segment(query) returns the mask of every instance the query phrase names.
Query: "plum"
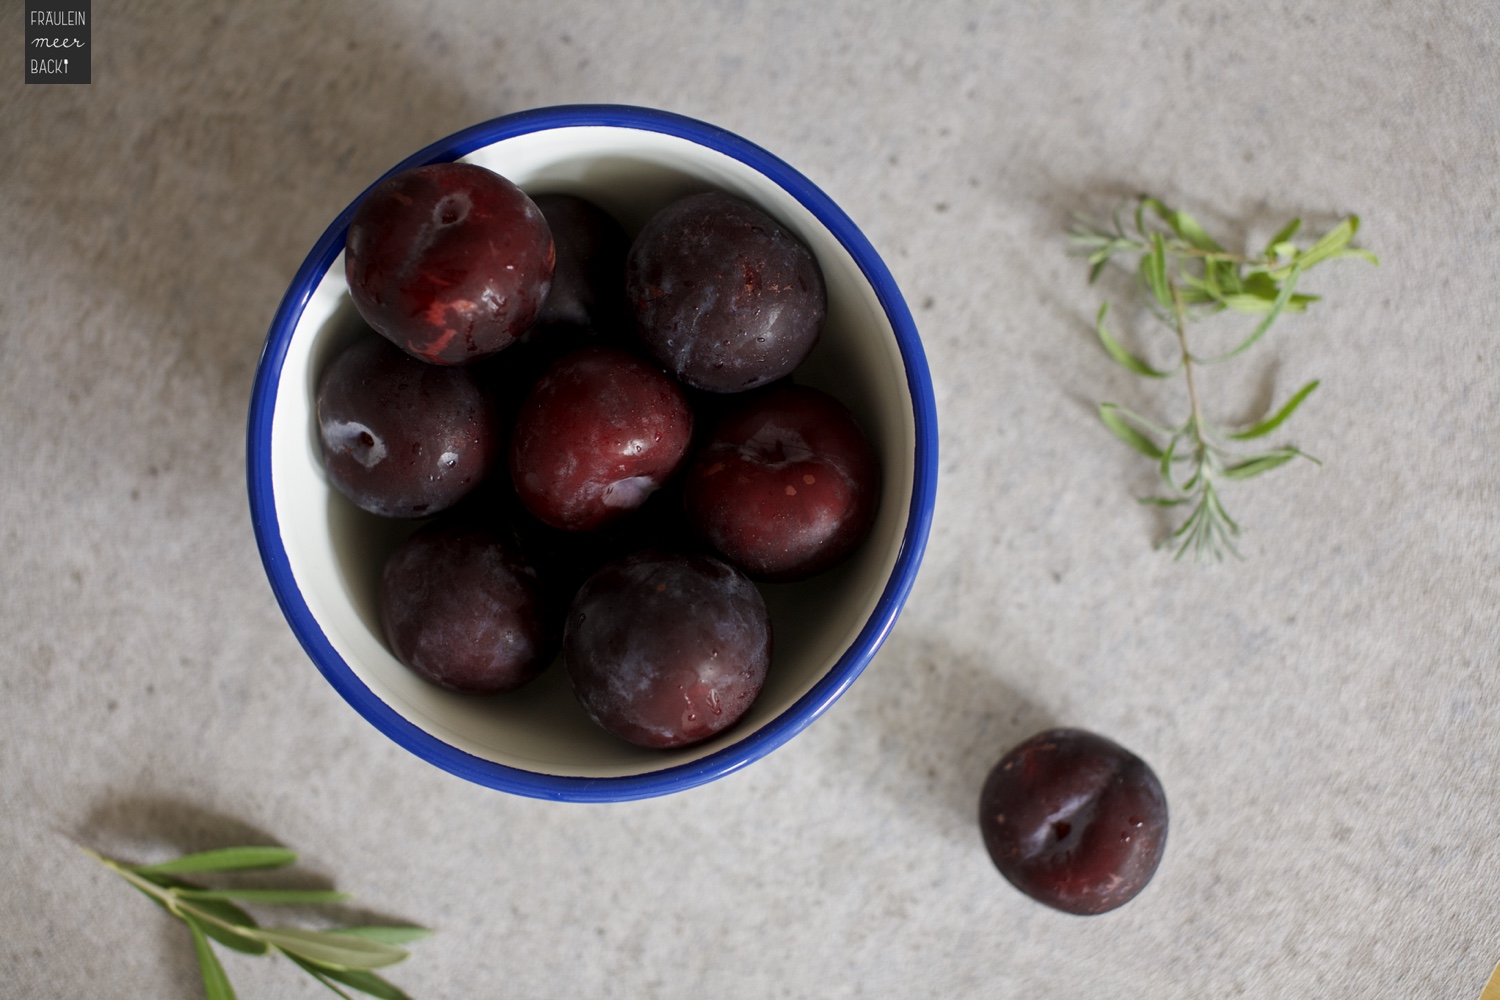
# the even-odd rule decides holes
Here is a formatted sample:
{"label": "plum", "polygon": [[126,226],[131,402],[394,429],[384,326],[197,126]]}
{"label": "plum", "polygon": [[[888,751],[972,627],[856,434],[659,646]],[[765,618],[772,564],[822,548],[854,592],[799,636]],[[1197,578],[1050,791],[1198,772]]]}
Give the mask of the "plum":
{"label": "plum", "polygon": [[469,362],[507,348],[531,326],[549,292],[555,260],[553,241],[543,215],[530,198],[510,181],[482,167],[461,163],[438,163],[403,171],[378,184],[362,201],[352,217],[346,243],[345,272],[350,294],[359,313],[374,329],[413,356],[432,363],[450,365]]}
{"label": "plum", "polygon": [[626,265],[626,292],[639,336],[659,360],[686,385],[717,392],[739,392],[764,385],[791,373],[810,353],[820,334],[827,306],[825,282],[814,255],[785,228],[758,209],[726,193],[712,192],[683,198],[653,215],[631,246]]}
{"label": "plum", "polygon": [[636,509],[675,472],[685,458],[692,436],[693,414],[678,383],[655,366],[618,348],[585,347],[561,358],[544,373],[520,407],[512,434],[509,461],[516,493],[529,512],[548,525],[570,531],[594,530]]}
{"label": "plum", "polygon": [[339,353],[320,376],[316,397],[316,416],[324,467],[333,485],[360,508],[386,517],[409,518],[431,515],[454,505],[481,483],[495,465],[499,436],[493,404],[468,370],[433,366],[412,358],[382,338],[368,333]]}
{"label": "plum", "polygon": [[532,199],[546,220],[553,239],[556,257],[551,289],[535,321],[542,328],[560,325],[612,330],[625,324],[624,268],[630,239],[618,222],[597,204],[576,195],[552,193],[535,195]]}
{"label": "plum", "polygon": [[1049,906],[1072,914],[1091,915],[1113,910],[1134,898],[1152,878],[1163,855],[1168,827],[1167,801],[1157,776],[1143,760],[1107,738],[1079,729],[1059,728],[1037,734],[1007,752],[990,773],[980,796],[979,821],[985,846],[1002,875],[1025,894]]}
{"label": "plum", "polygon": [[422,527],[391,554],[382,570],[378,604],[386,638],[398,659],[425,679],[449,689],[466,693],[489,694],[514,690],[537,676],[555,656],[559,626],[531,567],[518,549],[499,533],[463,519],[444,518]]}
{"label": "plum", "polygon": [[582,585],[568,613],[563,642],[564,662],[576,695],[592,719],[610,733],[629,742],[650,748],[676,748],[704,741],[737,722],[755,701],[765,680],[771,656],[771,622],[763,599],[751,581],[732,567],[707,555],[646,550],[605,565]]}
{"label": "plum", "polygon": [[755,579],[777,581],[802,579],[828,569],[847,557],[867,536],[877,511],[881,470],[870,444],[850,413],[836,399],[814,388],[786,385],[753,394],[724,418],[691,463],[684,486],[684,505],[690,524],[712,547]]}

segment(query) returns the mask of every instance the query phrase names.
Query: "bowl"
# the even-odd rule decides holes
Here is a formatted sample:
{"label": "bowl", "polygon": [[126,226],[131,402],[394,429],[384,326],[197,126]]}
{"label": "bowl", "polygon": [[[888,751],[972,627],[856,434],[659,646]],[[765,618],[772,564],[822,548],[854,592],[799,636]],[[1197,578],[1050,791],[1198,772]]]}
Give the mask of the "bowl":
{"label": "bowl", "polygon": [[720,128],[670,113],[626,106],[562,106],[509,115],[467,128],[410,156],[385,175],[429,163],[462,159],[495,170],[531,193],[564,192],[589,198],[613,214],[633,236],[660,207],[689,194],[717,188],[753,203],[796,233],[818,258],[828,288],[828,320],[818,346],[797,373],[797,381],[827,390],[849,407],[869,435],[883,464],[880,512],[867,542],[841,566],[802,583],[762,586],[775,628],[773,662],[762,694],[739,724],[700,745],[665,752],[628,745],[595,726],[575,701],[560,663],[517,692],[482,698],[452,693],[423,681],[393,657],[382,638],[374,598],[382,560],[413,526],[364,514],[332,489],[322,469],[313,417],[316,378],[332,356],[362,330],[346,288],[342,253],[355,202],[337,216],[300,266],[272,321],[257,371],[248,421],[247,468],[252,521],[265,570],[287,621],[321,674],[354,709],[397,744],[456,776],[507,792],[553,800],[620,801],[677,792],[730,774],[786,742],[823,713],[861,675],[892,628],[918,571],[933,513],[937,463],[936,415],[929,372],[912,317],[888,269],[849,217],[799,172],[766,151]]}

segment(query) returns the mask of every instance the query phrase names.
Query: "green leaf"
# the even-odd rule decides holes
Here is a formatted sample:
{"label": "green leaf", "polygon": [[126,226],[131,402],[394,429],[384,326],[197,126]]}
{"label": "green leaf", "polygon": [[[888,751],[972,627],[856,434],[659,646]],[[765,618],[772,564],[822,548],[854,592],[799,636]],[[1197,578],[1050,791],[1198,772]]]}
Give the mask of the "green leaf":
{"label": "green leaf", "polygon": [[1280,426],[1320,384],[1320,380],[1314,380],[1301,388],[1281,409],[1271,416],[1242,431],[1228,435],[1231,440],[1248,440],[1266,435]]}
{"label": "green leaf", "polygon": [[1143,505],[1161,507],[1173,507],[1182,505],[1189,502],[1189,498],[1185,497],[1169,498],[1156,497],[1147,497],[1137,498],[1137,502]]}
{"label": "green leaf", "polygon": [[1178,235],[1195,248],[1210,252],[1222,252],[1222,247],[1213,240],[1193,217],[1185,212],[1178,211],[1171,214],[1167,221]]}
{"label": "green leaf", "polygon": [[[1263,314],[1268,312],[1275,306],[1275,299],[1268,300],[1257,295],[1246,294],[1224,296],[1221,301],[1229,308],[1242,313],[1253,314]],[[1321,300],[1319,296],[1292,294],[1284,304],[1283,311],[1293,313],[1300,313],[1305,311],[1308,304]]]}
{"label": "green leaf", "polygon": [[1300,265],[1293,265],[1282,286],[1276,299],[1254,331],[1247,339],[1228,352],[1208,359],[1199,359],[1206,363],[1218,363],[1234,357],[1246,350],[1261,338],[1278,317],[1291,299],[1296,282],[1300,274]]}
{"label": "green leaf", "polygon": [[1142,257],[1140,266],[1143,279],[1153,296],[1164,309],[1172,310],[1174,305],[1167,279],[1167,272],[1165,243],[1160,233],[1153,233],[1151,239],[1151,251]]}
{"label": "green leaf", "polygon": [[1140,199],[1137,205],[1134,217],[1137,232],[1143,240],[1149,240],[1149,235],[1145,227],[1144,218],[1144,213],[1148,206],[1154,208],[1162,204],[1155,199],[1148,196]]}
{"label": "green leaf", "polygon": [[207,1000],[236,1000],[236,995],[219,960],[214,953],[203,928],[197,921],[188,918],[187,923],[192,936],[195,952],[200,968]]}
{"label": "green leaf", "polygon": [[1357,216],[1351,215],[1318,240],[1315,244],[1297,258],[1297,264],[1303,271],[1332,256],[1347,247],[1358,229],[1359,221]]}
{"label": "green leaf", "polygon": [[[240,928],[255,929],[258,925],[252,916],[228,901],[203,900],[192,902],[192,908]],[[234,950],[253,955],[265,954],[268,949],[266,944],[249,936],[237,933],[207,921],[203,921],[203,930],[216,941]]]}
{"label": "green leaf", "polygon": [[1250,478],[1280,466],[1301,454],[1296,448],[1285,448],[1259,455],[1225,467],[1222,471],[1224,478],[1232,480],[1241,480]]}
{"label": "green leaf", "polygon": [[335,969],[316,965],[289,954],[290,959],[311,975],[320,980],[332,980],[383,1000],[412,1000],[407,994],[374,972],[363,970]]}
{"label": "green leaf", "polygon": [[143,874],[178,874],[204,872],[219,872],[282,867],[295,863],[297,859],[297,853],[281,847],[234,847],[191,854],[163,863],[144,866],[131,866],[134,871]]}
{"label": "green leaf", "polygon": [[1193,216],[1183,211],[1172,210],[1159,200],[1148,196],[1141,199],[1141,206],[1151,210],[1172,229],[1174,233],[1194,248],[1210,252],[1222,252],[1222,247],[1210,237]]}
{"label": "green leaf", "polygon": [[375,969],[395,964],[409,957],[409,952],[399,947],[358,937],[284,927],[255,930],[255,936],[291,955],[296,955],[317,965],[345,969]]}
{"label": "green leaf", "polygon": [[[236,927],[257,928],[257,923],[251,915],[232,903],[220,900],[195,900],[185,904],[193,910]],[[234,950],[253,955],[264,955],[268,949],[267,945],[247,934],[240,934],[205,919],[201,921],[202,930],[214,940]],[[147,873],[138,876],[143,880],[175,891],[181,897],[183,889],[198,889],[190,883],[168,876]],[[180,917],[161,900],[136,883],[130,884],[171,916]]]}
{"label": "green leaf", "polygon": [[1159,447],[1143,434],[1126,422],[1126,418],[1136,416],[1123,408],[1111,403],[1102,403],[1099,408],[1100,418],[1118,438],[1142,454],[1154,459],[1161,459],[1163,452]]}
{"label": "green leaf", "polygon": [[1159,472],[1161,477],[1168,486],[1175,488],[1171,475],[1171,466],[1175,456],[1175,448],[1179,437],[1175,435],[1169,441],[1167,447],[1162,454],[1159,465]]}
{"label": "green leaf", "polygon": [[1375,254],[1365,249],[1352,247],[1347,247],[1333,254],[1330,259],[1338,259],[1350,257],[1354,257],[1365,260],[1372,264],[1379,265],[1379,260]]}
{"label": "green leaf", "polygon": [[1162,378],[1173,373],[1156,370],[1147,364],[1137,356],[1125,349],[1105,328],[1104,321],[1108,311],[1108,304],[1101,305],[1096,320],[1096,333],[1104,349],[1117,363],[1136,374],[1153,378]]}
{"label": "green leaf", "polygon": [[1292,239],[1300,229],[1301,223],[1300,218],[1293,218],[1268,241],[1266,254],[1275,254],[1281,256],[1289,256],[1291,252],[1295,252],[1295,246],[1291,246],[1291,250],[1284,253],[1279,248],[1285,245],[1289,245]]}
{"label": "green leaf", "polygon": [[1215,283],[1186,273],[1182,273],[1177,293],[1185,305],[1193,305],[1219,301],[1222,294]]}
{"label": "green leaf", "polygon": [[331,890],[268,889],[247,888],[229,889],[182,889],[177,892],[183,899],[198,900],[228,900],[233,899],[267,905],[312,905],[341,902],[351,898],[350,894]]}
{"label": "green leaf", "polygon": [[430,937],[433,932],[425,928],[407,925],[397,926],[382,926],[343,927],[329,929],[328,933],[353,936],[396,946],[412,943]]}
{"label": "green leaf", "polygon": [[1231,294],[1221,298],[1225,305],[1234,311],[1251,314],[1268,312],[1272,308],[1274,300],[1269,301],[1250,293]]}

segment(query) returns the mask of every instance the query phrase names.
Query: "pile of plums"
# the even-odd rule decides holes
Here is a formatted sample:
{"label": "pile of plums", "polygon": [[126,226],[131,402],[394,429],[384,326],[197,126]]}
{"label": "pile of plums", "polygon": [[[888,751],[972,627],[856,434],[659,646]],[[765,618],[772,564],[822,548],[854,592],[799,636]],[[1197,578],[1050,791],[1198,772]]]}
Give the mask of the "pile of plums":
{"label": "pile of plums", "polygon": [[476,165],[444,162],[401,172],[371,190],[352,216],[344,258],[350,296],[368,331],[329,363],[317,388],[316,417],[327,476],[350,501],[375,515],[427,520],[388,558],[379,581],[379,608],[389,648],[409,669],[448,689],[485,695],[512,690],[535,678],[561,652],[572,687],[587,713],[606,730],[637,745],[666,748],[696,744],[734,724],[757,698],[770,664],[771,622],[756,582],[801,580],[839,564],[863,542],[875,518],[881,475],[875,452],[849,412],[833,397],[790,378],[816,344],[827,312],[824,279],[810,250],[764,212],[728,194],[710,191],[668,204],[632,239],[603,209],[575,195],[528,195],[500,175]]}

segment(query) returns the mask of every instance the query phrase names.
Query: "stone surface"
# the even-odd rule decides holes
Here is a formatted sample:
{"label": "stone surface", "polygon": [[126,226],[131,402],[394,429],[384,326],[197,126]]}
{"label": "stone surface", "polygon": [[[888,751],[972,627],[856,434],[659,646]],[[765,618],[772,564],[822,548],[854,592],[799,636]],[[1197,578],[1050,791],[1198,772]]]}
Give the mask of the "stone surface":
{"label": "stone surface", "polygon": [[[8,997],[202,996],[187,937],[70,843],[141,857],[270,837],[304,852],[306,880],[355,892],[360,906],[437,929],[391,977],[417,997],[582,995],[596,997],[1477,996],[1500,953],[1494,818],[1500,780],[1497,483],[1489,452],[1499,428],[1500,16],[1492,2],[931,4],[433,3],[227,4],[184,7],[97,4],[91,86],[27,86],[14,59],[0,88],[0,412],[0,977]],[[261,340],[285,285],[330,218],[386,168],[434,138],[505,111],[581,100],[653,105],[723,124],[792,162],[847,210],[894,270],[920,325],[937,385],[943,444],[939,510],[923,574],[894,634],[871,668],[825,718],[767,759],[718,783],[665,799],[599,808],[532,802],[464,784],[399,749],[346,707],[302,654],[263,580],[243,485],[245,410]],[[1263,237],[1289,214],[1320,223],[1356,211],[1384,265],[1333,264],[1307,280],[1328,302],[1281,324],[1240,366],[1206,375],[1221,415],[1251,418],[1314,376],[1324,383],[1286,430],[1325,465],[1294,464],[1225,494],[1247,531],[1244,562],[1204,571],[1151,550],[1163,524],[1130,498],[1149,487],[1150,469],[1097,425],[1096,401],[1177,408],[1177,387],[1148,390],[1098,352],[1088,326],[1099,299],[1061,238],[1074,210],[1101,213],[1140,189],[1174,200],[1235,239]],[[1156,881],[1125,909],[1097,919],[1067,918],[1024,899],[991,870],[972,817],[982,778],[1004,749],[1035,730],[1063,723],[1099,731],[1143,754],[1162,779],[1173,811],[1173,835]],[[326,996],[286,963],[227,956],[240,996]],[[21,49],[21,11],[10,10],[2,36]]]}

